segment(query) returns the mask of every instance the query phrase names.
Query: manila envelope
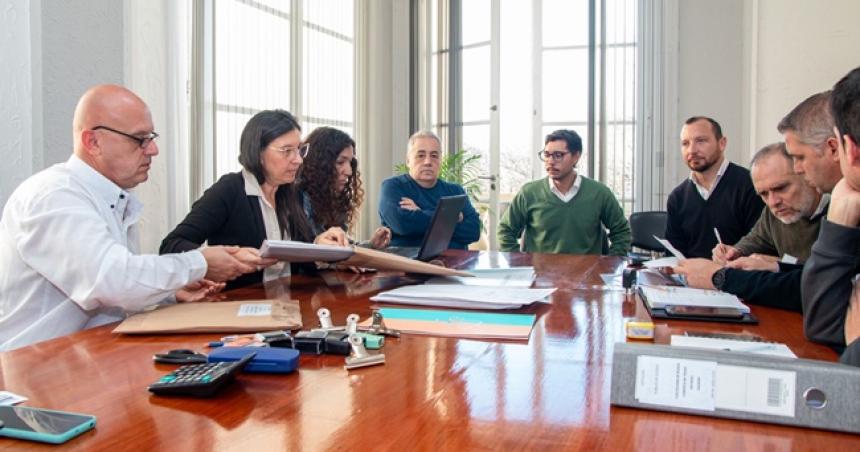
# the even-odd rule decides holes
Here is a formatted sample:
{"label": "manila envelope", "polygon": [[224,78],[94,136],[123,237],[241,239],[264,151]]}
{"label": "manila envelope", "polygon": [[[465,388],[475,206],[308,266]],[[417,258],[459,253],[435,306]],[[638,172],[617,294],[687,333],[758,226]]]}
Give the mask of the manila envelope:
{"label": "manila envelope", "polygon": [[164,305],[132,315],[124,320],[113,332],[124,334],[182,333],[245,333],[284,329],[300,329],[302,325],[301,315],[297,301],[269,300],[224,301],[212,302],[195,302]]}

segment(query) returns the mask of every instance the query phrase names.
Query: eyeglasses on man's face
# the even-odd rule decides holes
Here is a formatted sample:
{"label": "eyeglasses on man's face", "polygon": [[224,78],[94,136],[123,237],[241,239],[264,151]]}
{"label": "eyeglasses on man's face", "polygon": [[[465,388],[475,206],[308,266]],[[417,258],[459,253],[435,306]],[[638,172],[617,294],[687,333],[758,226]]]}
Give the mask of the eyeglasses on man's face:
{"label": "eyeglasses on man's face", "polygon": [[310,148],[308,143],[306,143],[299,146],[288,146],[277,147],[271,146],[268,148],[276,152],[285,159],[292,159],[297,155],[303,159],[307,157]]}
{"label": "eyeglasses on man's face", "polygon": [[139,148],[146,148],[160,135],[153,131],[144,136],[138,136],[130,134],[105,126],[100,125],[95,127],[89,130],[95,131],[98,130],[105,130],[121,135],[130,139],[138,143]]}
{"label": "eyeglasses on man's face", "polygon": [[568,151],[557,151],[551,152],[544,150],[542,150],[537,152],[539,157],[542,161],[554,160],[552,161],[559,161],[563,160],[566,155],[571,153]]}

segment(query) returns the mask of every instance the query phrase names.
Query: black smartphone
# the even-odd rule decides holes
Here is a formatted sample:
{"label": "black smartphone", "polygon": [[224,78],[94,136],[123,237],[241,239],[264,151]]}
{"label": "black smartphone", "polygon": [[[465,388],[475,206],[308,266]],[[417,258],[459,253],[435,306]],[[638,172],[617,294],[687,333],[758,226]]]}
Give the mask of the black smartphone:
{"label": "black smartphone", "polygon": [[665,311],[668,315],[678,317],[705,317],[728,318],[738,319],[743,317],[744,313],[738,309],[734,308],[712,307],[689,306],[683,305],[670,305],[665,307]]}

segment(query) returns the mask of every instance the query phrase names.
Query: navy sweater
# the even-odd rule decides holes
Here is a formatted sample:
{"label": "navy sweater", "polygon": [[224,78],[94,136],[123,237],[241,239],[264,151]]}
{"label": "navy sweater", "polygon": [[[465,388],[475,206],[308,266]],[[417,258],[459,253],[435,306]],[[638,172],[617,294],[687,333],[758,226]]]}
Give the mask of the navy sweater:
{"label": "navy sweater", "polygon": [[725,245],[733,245],[749,232],[760,216],[764,203],[755,192],[748,170],[737,165],[730,163],[718,184],[707,200],[704,200],[691,180],[687,179],[672,191],[667,200],[667,221],[666,238],[688,258],[700,257],[710,259],[717,241],[713,228],[717,228]]}
{"label": "navy sweater", "polygon": [[[392,231],[391,246],[420,246],[426,231],[432,219],[437,204],[441,197],[465,194],[464,189],[459,185],[439,179],[434,187],[427,189],[420,186],[407,173],[383,180],[378,212],[382,223]],[[448,248],[466,249],[470,243],[477,241],[480,236],[480,221],[477,213],[468,199],[462,211],[463,220],[457,225]],[[413,211],[400,208],[399,204],[402,197],[412,199],[421,210]]]}

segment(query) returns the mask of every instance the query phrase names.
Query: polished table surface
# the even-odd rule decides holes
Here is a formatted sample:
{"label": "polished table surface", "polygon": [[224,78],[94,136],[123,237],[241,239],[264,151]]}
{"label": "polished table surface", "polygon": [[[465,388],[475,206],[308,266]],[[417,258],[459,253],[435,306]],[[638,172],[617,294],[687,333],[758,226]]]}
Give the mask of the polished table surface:
{"label": "polished table surface", "polygon": [[[0,388],[30,397],[26,405],[88,413],[97,416],[97,427],[62,447],[77,450],[518,450],[523,449],[568,450],[860,450],[858,435],[609,406],[613,344],[624,340],[623,323],[628,318],[648,318],[639,300],[604,286],[599,274],[618,272],[625,264],[620,258],[447,251],[444,258],[450,267],[479,268],[534,265],[537,275],[535,287],[558,287],[549,304],[534,305],[520,311],[537,313],[538,319],[528,342],[500,342],[408,335],[385,342],[386,365],[346,371],[343,356],[302,356],[298,373],[287,375],[244,374],[213,399],[169,398],[150,395],[145,387],[175,367],[152,363],[152,354],[175,348],[200,349],[219,334],[147,336],[112,335],[113,324],[0,354]],[[344,272],[328,272],[318,277],[297,276],[277,284],[243,289],[226,294],[232,299],[274,298],[298,300],[306,329],[317,325],[316,309],[329,308],[337,325],[352,311],[366,318],[372,310],[368,298],[377,292],[417,280],[391,273],[357,275]],[[657,322],[658,342],[667,342],[669,334],[687,331],[720,331],[752,334],[788,344],[799,357],[834,361],[837,356],[830,349],[804,341],[800,314],[753,306],[759,326],[693,322]],[[0,439],[0,450],[51,447],[17,440]]]}

